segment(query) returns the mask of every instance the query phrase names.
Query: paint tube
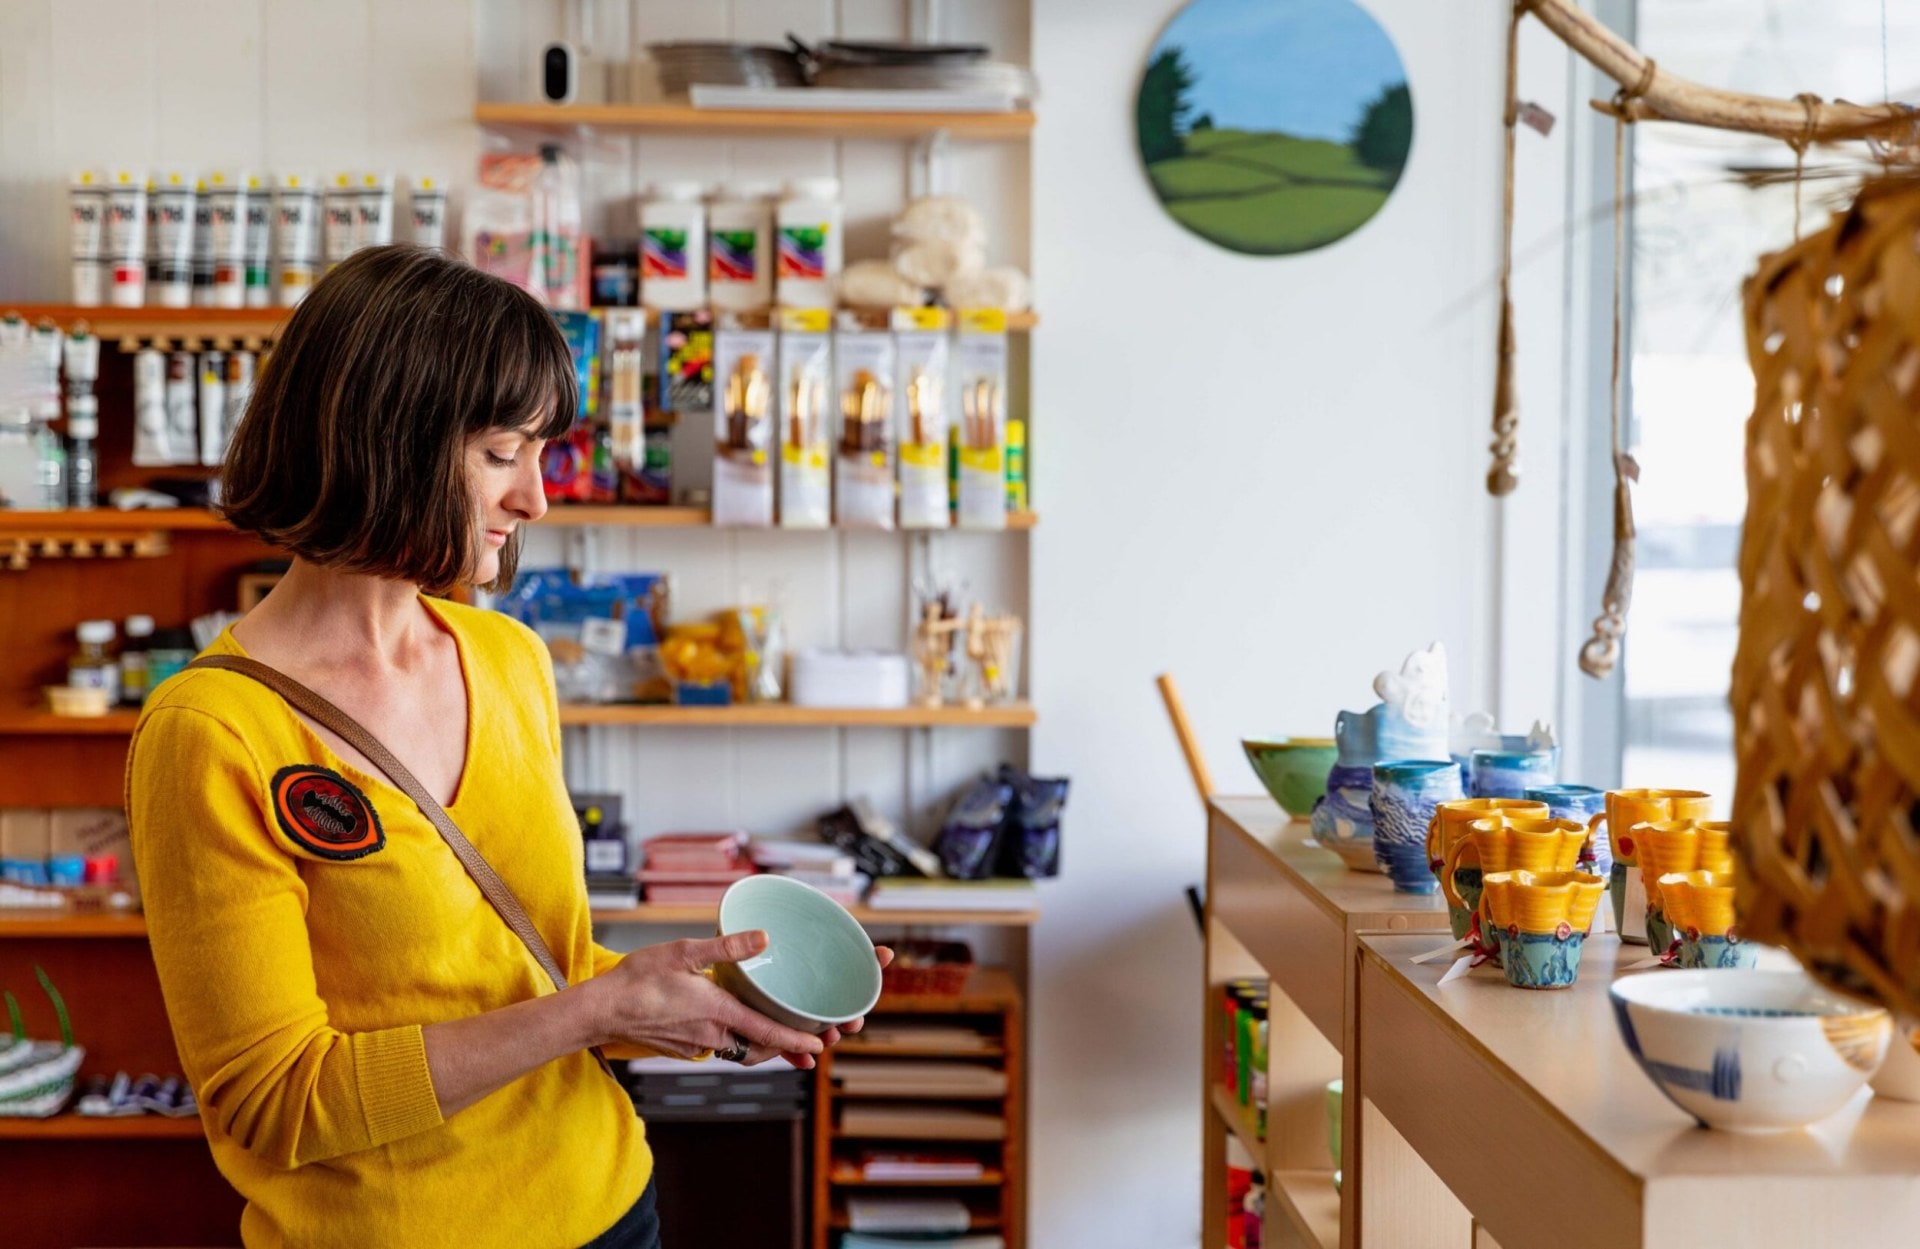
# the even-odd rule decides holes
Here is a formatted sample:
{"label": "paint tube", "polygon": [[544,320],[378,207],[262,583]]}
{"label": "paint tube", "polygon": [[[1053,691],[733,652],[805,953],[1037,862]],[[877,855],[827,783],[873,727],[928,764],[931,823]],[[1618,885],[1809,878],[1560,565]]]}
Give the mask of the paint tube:
{"label": "paint tube", "polygon": [[214,263],[210,187],[206,177],[195,179],[193,244],[192,304],[199,307],[211,306],[213,302]]}
{"label": "paint tube", "polygon": [[135,354],[133,366],[135,425],[132,461],[135,466],[144,468],[163,467],[172,463],[168,450],[167,382],[168,360],[157,348],[145,347]]}
{"label": "paint tube", "polygon": [[393,221],[394,179],[391,173],[370,172],[362,175],[360,187],[356,197],[356,224],[354,249],[390,244],[393,240]]}
{"label": "paint tube", "polygon": [[159,227],[158,223],[159,203],[157,180],[155,175],[148,174],[144,181],[145,265],[145,290],[152,293],[157,300],[160,283]]}
{"label": "paint tube", "polygon": [[329,270],[349,256],[358,246],[357,180],[349,173],[337,173],[328,179],[323,194],[324,243],[325,269]]}
{"label": "paint tube", "polygon": [[272,207],[269,178],[249,172],[245,177],[243,264],[243,306],[262,309],[271,305],[272,293],[270,278]]}
{"label": "paint tube", "polygon": [[226,440],[227,396],[225,356],[221,351],[207,351],[198,357],[199,376],[198,401],[199,417],[198,463],[205,465],[218,465],[222,461]]}
{"label": "paint tube", "polygon": [[70,207],[72,279],[72,301],[76,306],[97,307],[104,301],[105,256],[104,243],[108,193],[106,180],[95,170],[81,170],[75,174],[70,191]]}
{"label": "paint tube", "polygon": [[278,254],[280,271],[278,303],[282,306],[293,306],[303,298],[315,281],[319,251],[320,225],[317,187],[312,176],[300,174],[282,174],[275,192],[275,218],[278,237]]}
{"label": "paint tube", "polygon": [[226,405],[221,446],[218,451],[218,459],[210,462],[223,462],[227,448],[244,413],[252,388],[255,369],[255,355],[245,351],[234,351],[226,355]]}
{"label": "paint tube", "polygon": [[168,464],[194,464],[198,462],[195,357],[191,352],[174,352],[168,357],[165,396],[165,450]]}
{"label": "paint tube", "polygon": [[194,249],[194,198],[193,179],[183,171],[173,170],[159,175],[155,185],[158,265],[157,304],[167,307],[191,307]]}
{"label": "paint tube", "polygon": [[139,307],[145,303],[147,284],[146,251],[149,204],[145,171],[121,169],[111,176],[108,195],[107,254],[112,270],[111,303],[117,307]]}
{"label": "paint tube", "polygon": [[412,241],[421,246],[438,249],[444,247],[447,198],[444,179],[431,175],[416,175],[411,183],[410,208],[412,227]]}
{"label": "paint tube", "polygon": [[246,222],[248,196],[245,176],[215,171],[208,177],[212,307],[239,308],[244,306]]}

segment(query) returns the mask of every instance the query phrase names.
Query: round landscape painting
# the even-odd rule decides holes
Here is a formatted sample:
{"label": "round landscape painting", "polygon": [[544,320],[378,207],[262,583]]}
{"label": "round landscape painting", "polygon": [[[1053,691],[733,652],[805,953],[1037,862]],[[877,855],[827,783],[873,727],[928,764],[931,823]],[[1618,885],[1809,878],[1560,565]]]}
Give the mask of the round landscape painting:
{"label": "round landscape painting", "polygon": [[1153,49],[1136,98],[1137,139],[1145,170],[1165,210],[1185,228],[1223,247],[1249,255],[1278,255],[1313,250],[1351,234],[1378,212],[1401,177],[1413,140],[1413,109],[1405,71],[1390,38],[1374,19],[1350,0],[1193,0],[1170,20]]}

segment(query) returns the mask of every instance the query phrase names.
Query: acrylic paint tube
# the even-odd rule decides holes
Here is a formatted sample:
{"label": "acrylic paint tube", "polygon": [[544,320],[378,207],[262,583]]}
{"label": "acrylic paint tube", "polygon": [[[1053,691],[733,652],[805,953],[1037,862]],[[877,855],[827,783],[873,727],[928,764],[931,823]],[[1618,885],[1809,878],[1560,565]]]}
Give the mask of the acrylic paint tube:
{"label": "acrylic paint tube", "polygon": [[122,169],[112,175],[109,188],[106,244],[108,260],[112,270],[111,303],[117,307],[139,307],[145,303],[147,287],[146,257],[148,209],[147,179],[144,171]]}
{"label": "acrylic paint tube", "polygon": [[329,270],[349,256],[357,248],[359,236],[357,179],[349,173],[337,173],[328,179],[323,194],[324,245],[325,269]]}
{"label": "acrylic paint tube", "polygon": [[197,440],[197,396],[194,353],[174,352],[168,358],[166,376],[165,405],[165,450],[168,464],[194,464],[199,462]]}
{"label": "acrylic paint tube", "polygon": [[72,301],[76,306],[97,307],[103,303],[105,296],[105,233],[108,193],[106,179],[93,169],[76,172],[70,191],[70,205],[72,280]]}
{"label": "acrylic paint tube", "polygon": [[363,173],[356,201],[356,227],[354,239],[354,250],[364,247],[385,245],[393,242],[393,219],[394,181],[392,173]]}
{"label": "acrylic paint tube", "polygon": [[417,245],[438,249],[444,247],[447,199],[444,179],[431,175],[416,175],[411,183],[410,212],[412,226],[411,239]]}
{"label": "acrylic paint tube", "polygon": [[194,249],[194,179],[180,170],[162,173],[156,181],[158,283],[157,304],[167,307],[191,307]]}
{"label": "acrylic paint tube", "polygon": [[245,178],[217,170],[208,176],[212,307],[239,308],[244,306],[245,282],[245,252],[248,197]]}
{"label": "acrylic paint tube", "polygon": [[160,282],[159,227],[158,223],[159,199],[156,175],[148,174],[145,180],[144,212],[145,230],[144,246],[145,258],[145,288],[157,301]]}
{"label": "acrylic paint tube", "polygon": [[226,441],[227,397],[225,356],[223,352],[208,351],[198,357],[199,375],[198,403],[199,413],[199,434],[198,463],[205,465],[218,465],[222,462]]}
{"label": "acrylic paint tube", "polygon": [[282,306],[295,306],[310,289],[317,277],[320,231],[320,208],[317,185],[311,175],[281,174],[275,193],[275,216],[280,277],[278,302]]}
{"label": "acrylic paint tube", "polygon": [[245,411],[253,383],[256,357],[251,352],[236,351],[226,354],[226,405],[221,445],[214,463],[223,462],[226,450]]}
{"label": "acrylic paint tube", "polygon": [[244,307],[267,308],[272,304],[271,269],[271,230],[273,214],[269,178],[251,173],[244,176],[245,198],[245,225],[243,251],[244,275]]}
{"label": "acrylic paint tube", "polygon": [[207,177],[196,178],[194,200],[192,304],[199,307],[211,306],[213,301],[214,259],[213,252],[210,186]]}
{"label": "acrylic paint tube", "polygon": [[168,451],[167,378],[168,360],[159,350],[147,346],[135,354],[133,366],[135,425],[132,461],[135,466],[144,468],[163,467],[173,463]]}

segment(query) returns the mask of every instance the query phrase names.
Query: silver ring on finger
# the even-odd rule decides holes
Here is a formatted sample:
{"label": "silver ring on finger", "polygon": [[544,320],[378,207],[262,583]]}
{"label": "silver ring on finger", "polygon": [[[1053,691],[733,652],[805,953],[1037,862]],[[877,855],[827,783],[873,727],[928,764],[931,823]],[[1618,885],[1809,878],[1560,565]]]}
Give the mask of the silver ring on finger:
{"label": "silver ring on finger", "polygon": [[744,1062],[748,1056],[750,1047],[748,1042],[737,1034],[732,1034],[733,1046],[715,1051],[715,1056],[723,1060],[736,1063]]}

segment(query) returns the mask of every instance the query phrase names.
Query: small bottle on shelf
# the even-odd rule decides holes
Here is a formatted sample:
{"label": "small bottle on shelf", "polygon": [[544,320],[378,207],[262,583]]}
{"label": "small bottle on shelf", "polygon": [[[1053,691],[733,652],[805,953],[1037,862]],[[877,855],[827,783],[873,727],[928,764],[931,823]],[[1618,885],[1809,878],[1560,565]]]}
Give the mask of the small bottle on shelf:
{"label": "small bottle on shelf", "polygon": [[757,182],[729,183],[710,206],[708,228],[709,244],[708,275],[709,297],[714,308],[721,311],[755,311],[773,304],[772,187]]}
{"label": "small bottle on shelf", "polygon": [[150,687],[148,648],[155,629],[155,623],[151,616],[135,615],[125,620],[125,640],[119,656],[121,702],[129,706],[137,707],[143,704]]}
{"label": "small bottle on shelf", "polygon": [[117,629],[111,620],[88,620],[80,623],[75,630],[79,648],[69,663],[67,684],[71,687],[99,689],[105,691],[107,706],[119,702],[119,665],[111,650]]}
{"label": "small bottle on shelf", "polygon": [[66,452],[69,505],[76,509],[90,509],[97,506],[98,459],[94,443],[98,433],[97,400],[91,394],[69,398],[67,424],[69,444]]}
{"label": "small bottle on shelf", "polygon": [[776,210],[777,298],[783,308],[834,308],[843,252],[841,189],[839,179],[832,177],[810,177],[791,180]]}
{"label": "small bottle on shelf", "polygon": [[148,685],[147,692],[149,696],[166,680],[180,672],[194,657],[196,650],[190,630],[176,627],[157,631],[153,636],[148,649]]}

